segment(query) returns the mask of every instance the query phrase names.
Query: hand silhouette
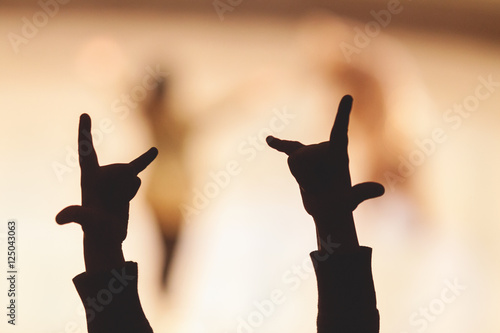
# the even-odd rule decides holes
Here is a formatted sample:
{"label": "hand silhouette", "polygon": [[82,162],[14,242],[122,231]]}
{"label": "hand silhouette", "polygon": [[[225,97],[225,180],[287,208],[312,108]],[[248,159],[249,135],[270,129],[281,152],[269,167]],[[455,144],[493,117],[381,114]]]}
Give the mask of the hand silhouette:
{"label": "hand silhouette", "polygon": [[345,233],[353,230],[352,211],[364,200],[381,196],[384,192],[384,187],[380,184],[372,182],[363,183],[352,186],[349,168],[348,147],[348,123],[353,100],[351,96],[347,95],[342,98],[330,136],[330,140],[319,144],[305,145],[296,141],[281,140],[270,136],[266,139],[269,146],[288,155],[288,164],[291,172],[299,184],[304,206],[306,210],[315,220],[318,232],[321,237],[335,233]]}
{"label": "hand silhouette", "polygon": [[65,224],[71,222],[75,222],[81,225],[83,230],[86,241],[103,246],[108,245],[120,245],[126,237],[127,232],[129,209],[129,202],[136,194],[140,186],[141,182],[137,175],[143,170],[154,160],[158,153],[157,148],[152,148],[128,164],[113,164],[99,167],[98,159],[92,142],[91,129],[91,120],[88,114],[82,114],[80,118],[78,142],[79,159],[81,172],[82,205],[67,206],[56,217],[57,224]]}

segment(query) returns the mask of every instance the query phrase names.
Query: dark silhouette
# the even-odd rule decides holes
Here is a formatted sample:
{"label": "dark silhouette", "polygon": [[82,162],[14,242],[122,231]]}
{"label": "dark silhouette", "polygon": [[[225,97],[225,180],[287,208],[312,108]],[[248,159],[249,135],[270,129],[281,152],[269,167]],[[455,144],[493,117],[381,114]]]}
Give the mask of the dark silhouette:
{"label": "dark silhouette", "polygon": [[80,118],[78,142],[79,159],[81,172],[82,206],[67,206],[55,217],[58,224],[75,222],[81,225],[84,235],[84,256],[86,271],[73,279],[86,311],[88,331],[92,333],[129,332],[152,332],[139,301],[137,289],[137,263],[125,261],[122,250],[122,242],[126,239],[129,213],[129,201],[136,195],[141,183],[137,175],[153,161],[158,153],[157,148],[152,148],[138,158],[127,164],[115,164],[99,166],[91,135],[91,118],[86,114],[82,114]]}
{"label": "dark silhouette", "polygon": [[[318,240],[318,250],[311,253],[317,277],[319,299],[317,324],[319,333],[374,333],[379,331],[379,319],[371,270],[371,249],[359,246],[352,211],[364,200],[380,196],[384,193],[383,185],[371,182],[351,186],[347,148],[347,130],[353,97],[345,96],[340,103],[329,141],[306,146],[296,141],[288,141],[267,137],[269,146],[287,154],[290,168],[299,185],[305,209],[314,218]],[[89,115],[83,114],[80,119],[79,136],[79,149],[81,173],[82,205],[65,207],[55,218],[59,224],[75,222],[81,225],[84,232],[84,252],[86,271],[73,279],[86,311],[88,331],[92,333],[132,333],[153,332],[142,310],[137,291],[137,263],[124,261],[121,245],[127,234],[129,203],[141,186],[137,174],[146,168],[156,157],[158,151],[154,147],[130,163],[99,166],[90,133],[91,123]]]}
{"label": "dark silhouette", "polygon": [[359,247],[352,211],[364,200],[381,196],[384,192],[384,188],[381,184],[369,182],[352,186],[349,168],[348,147],[348,123],[353,100],[351,96],[346,95],[341,100],[329,141],[306,146],[299,142],[280,140],[271,136],[267,138],[269,146],[288,155],[289,168],[299,185],[305,209],[313,217],[316,227],[318,243],[318,251],[311,253],[317,277],[319,298],[319,309],[317,323],[319,333],[346,332],[366,333],[379,331],[379,320],[371,271],[371,248]]}

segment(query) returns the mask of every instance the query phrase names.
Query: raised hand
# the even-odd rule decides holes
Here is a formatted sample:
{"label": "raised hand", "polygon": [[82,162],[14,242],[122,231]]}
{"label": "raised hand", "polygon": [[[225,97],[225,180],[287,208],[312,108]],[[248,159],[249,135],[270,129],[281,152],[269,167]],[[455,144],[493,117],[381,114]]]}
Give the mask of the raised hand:
{"label": "raised hand", "polygon": [[353,100],[351,96],[347,95],[342,98],[330,136],[330,140],[319,144],[305,145],[296,141],[281,140],[270,136],[267,139],[269,146],[288,155],[288,162],[291,173],[296,179],[299,185],[305,209],[314,218],[318,233],[321,238],[334,234],[342,239],[349,238],[348,243],[357,244],[357,240],[352,217],[352,211],[364,200],[381,196],[384,192],[384,188],[381,184],[370,182],[363,183],[352,186],[349,168],[348,147],[348,123]]}
{"label": "raised hand", "polygon": [[120,245],[126,237],[127,232],[129,209],[129,202],[136,194],[140,186],[141,182],[137,175],[143,170],[154,160],[158,153],[157,148],[152,148],[131,162],[124,164],[114,164],[103,166],[99,166],[97,155],[94,148],[91,134],[91,120],[88,114],[82,114],[80,118],[78,142],[81,173],[82,204],[64,208],[56,217],[57,224],[65,224],[71,222],[75,222],[81,225],[83,230],[86,241],[98,246]]}

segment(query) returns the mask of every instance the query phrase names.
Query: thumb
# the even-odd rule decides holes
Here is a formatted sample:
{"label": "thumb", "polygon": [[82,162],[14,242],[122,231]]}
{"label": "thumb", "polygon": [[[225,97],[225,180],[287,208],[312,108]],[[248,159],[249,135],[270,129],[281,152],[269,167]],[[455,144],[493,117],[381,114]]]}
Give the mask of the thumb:
{"label": "thumb", "polygon": [[69,206],[65,208],[58,213],[56,217],[56,222],[61,225],[73,222],[80,224],[84,229],[90,222],[96,220],[96,212],[91,209],[77,205],[72,205],[74,206]]}
{"label": "thumb", "polygon": [[356,185],[352,187],[350,197],[352,205],[352,211],[362,202],[366,200],[378,197],[384,194],[385,190],[382,184],[372,182],[361,183]]}

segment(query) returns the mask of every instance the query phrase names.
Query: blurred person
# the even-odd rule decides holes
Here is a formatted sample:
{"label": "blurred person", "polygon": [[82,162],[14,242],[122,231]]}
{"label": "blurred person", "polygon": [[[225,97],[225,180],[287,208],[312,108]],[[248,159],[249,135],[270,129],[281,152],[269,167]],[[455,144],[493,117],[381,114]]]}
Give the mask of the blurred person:
{"label": "blurred person", "polygon": [[185,161],[186,139],[190,134],[191,128],[188,122],[181,120],[177,116],[170,98],[170,80],[166,77],[162,77],[158,85],[152,92],[143,105],[144,114],[153,137],[154,143],[161,152],[152,170],[152,179],[147,188],[147,197],[155,216],[155,221],[160,233],[164,251],[161,272],[161,284],[166,287],[171,266],[174,258],[181,233],[184,219],[180,206],[187,201],[190,184],[188,169]]}
{"label": "blurred person", "polygon": [[[287,108],[296,118],[287,123],[279,124],[284,131],[298,134],[305,128],[314,128],[306,134],[304,140],[316,140],[315,134],[325,129],[330,120],[330,111],[345,90],[356,96],[356,111],[353,115],[351,155],[364,162],[353,165],[355,175],[381,182],[389,188],[391,200],[384,201],[378,206],[369,205],[356,213],[364,217],[370,217],[371,223],[359,225],[359,232],[371,241],[379,242],[384,256],[376,270],[386,294],[394,282],[394,273],[382,270],[392,260],[397,260],[400,267],[407,262],[406,257],[426,239],[419,234],[430,224],[419,217],[425,202],[418,175],[394,182],[386,175],[399,175],[400,156],[413,147],[411,138],[428,122],[429,102],[413,63],[402,47],[382,33],[377,40],[347,61],[338,46],[352,37],[351,22],[336,16],[316,13],[294,23],[291,30],[293,39],[284,44],[279,59],[263,60],[253,67],[252,58],[230,57],[236,48],[252,52],[252,42],[246,43],[243,35],[237,35],[241,43],[225,45],[224,54],[235,62],[247,64],[241,70],[230,73],[238,79],[219,89],[216,82],[211,86],[213,95],[196,98],[197,103],[191,103],[191,87],[172,103],[168,96],[172,81],[165,85],[166,91],[158,93],[145,108],[156,146],[162,145],[182,158],[187,153],[173,148],[188,140],[199,145],[181,146],[194,156],[216,149],[203,163],[191,159],[191,170],[198,169],[199,177],[222,169],[221,165],[232,159],[239,160],[247,176],[231,179],[231,184],[238,182],[241,190],[228,186],[195,217],[199,223],[184,235],[197,249],[189,248],[189,256],[205,262],[206,266],[192,265],[195,275],[206,276],[207,281],[191,281],[182,277],[189,270],[183,267],[175,289],[181,300],[192,289],[199,288],[178,316],[180,322],[189,322],[193,317],[198,325],[206,325],[215,331],[246,312],[261,290],[275,288],[276,284],[258,276],[236,276],[235,282],[225,283],[223,277],[232,274],[222,269],[210,271],[211,267],[223,267],[235,257],[247,259],[232,263],[235,271],[276,268],[276,257],[258,255],[278,248],[287,253],[288,262],[300,259],[300,251],[294,244],[259,238],[259,250],[253,248],[258,233],[280,234],[280,226],[266,225],[264,230],[253,220],[272,208],[267,197],[283,196],[279,189],[266,195],[257,195],[256,179],[276,176],[261,161],[262,141],[252,142],[268,124],[258,120],[274,119],[277,106],[285,105],[279,112],[286,117]],[[164,213],[183,201],[184,188],[177,194],[163,196],[159,183],[180,180],[163,172],[173,168],[165,158],[165,166],[157,164],[153,180],[149,198],[160,227],[179,231],[177,213],[168,215]],[[383,308],[403,309],[400,295],[413,293],[402,283],[397,285],[398,291],[382,299]],[[204,64],[220,77],[236,66],[228,59],[223,68],[210,63]],[[192,203],[196,194],[203,191],[211,179],[193,184],[186,202]],[[175,118],[185,108],[197,114],[186,122]],[[171,139],[164,132],[176,125],[181,135]],[[239,201],[235,208],[227,210],[225,201]],[[239,238],[238,247],[230,252],[224,250]],[[409,269],[402,274],[413,282],[417,281]],[[237,211],[245,211],[254,209],[239,219]],[[301,301],[313,302],[304,292]],[[220,36],[214,35],[207,39],[224,41]],[[271,319],[278,321],[287,319],[284,315]],[[209,300],[217,297],[217,306]],[[309,110],[318,110],[313,116]],[[407,100],[419,101],[406,104]],[[386,56],[389,49],[392,57]],[[227,221],[219,218],[223,214]]]}

